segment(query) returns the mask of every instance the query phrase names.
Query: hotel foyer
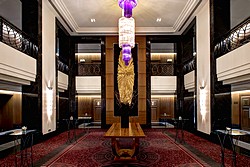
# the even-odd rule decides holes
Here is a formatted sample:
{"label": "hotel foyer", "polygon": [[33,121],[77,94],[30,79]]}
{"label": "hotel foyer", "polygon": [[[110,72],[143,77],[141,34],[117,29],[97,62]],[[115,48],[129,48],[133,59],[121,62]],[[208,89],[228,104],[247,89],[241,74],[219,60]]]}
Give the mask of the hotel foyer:
{"label": "hotel foyer", "polygon": [[[250,162],[250,23],[249,1],[229,0],[80,0],[0,0],[0,166],[117,166],[121,165],[148,166],[244,166]],[[46,148],[46,154],[42,148]],[[170,152],[171,148],[176,151]]]}

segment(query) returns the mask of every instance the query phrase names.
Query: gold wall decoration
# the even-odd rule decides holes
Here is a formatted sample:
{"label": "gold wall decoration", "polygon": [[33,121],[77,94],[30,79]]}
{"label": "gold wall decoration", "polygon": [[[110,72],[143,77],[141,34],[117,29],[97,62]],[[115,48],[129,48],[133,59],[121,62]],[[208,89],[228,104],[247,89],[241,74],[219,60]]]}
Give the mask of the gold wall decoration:
{"label": "gold wall decoration", "polygon": [[120,103],[131,105],[133,95],[134,79],[135,75],[134,70],[134,65],[133,58],[131,58],[131,59],[128,66],[127,67],[122,59],[122,53],[120,52],[118,64],[117,77],[118,87],[119,93]]}

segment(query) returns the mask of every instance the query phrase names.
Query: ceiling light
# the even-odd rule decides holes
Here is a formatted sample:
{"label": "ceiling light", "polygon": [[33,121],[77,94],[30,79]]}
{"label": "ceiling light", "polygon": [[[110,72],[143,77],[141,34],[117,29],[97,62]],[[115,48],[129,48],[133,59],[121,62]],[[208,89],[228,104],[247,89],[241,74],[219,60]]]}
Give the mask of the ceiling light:
{"label": "ceiling light", "polygon": [[93,18],[89,20],[93,23],[97,21]]}
{"label": "ceiling light", "polygon": [[161,18],[157,18],[156,21],[157,22],[161,22]]}
{"label": "ceiling light", "polygon": [[132,17],[132,10],[137,4],[137,0],[118,0],[119,7],[120,6],[123,10],[123,15],[119,20],[119,26],[118,24],[119,30],[119,47],[123,48],[122,49],[122,57],[125,64],[126,65],[128,65],[131,59],[131,48],[133,48],[135,44],[135,22],[133,18]]}

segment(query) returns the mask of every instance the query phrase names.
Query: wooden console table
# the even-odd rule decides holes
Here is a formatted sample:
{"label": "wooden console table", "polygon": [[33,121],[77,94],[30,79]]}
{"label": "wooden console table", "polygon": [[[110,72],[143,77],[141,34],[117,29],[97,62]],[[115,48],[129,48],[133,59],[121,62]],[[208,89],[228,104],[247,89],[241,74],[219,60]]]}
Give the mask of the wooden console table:
{"label": "wooden console table", "polygon": [[[139,123],[129,123],[129,128],[121,128],[121,124],[119,123],[113,123],[111,127],[109,129],[105,134],[104,137],[109,138],[111,138],[112,148],[113,153],[115,156],[115,160],[136,160],[136,156],[138,155],[139,151],[139,138],[143,138],[146,136],[145,135]],[[132,148],[120,148],[119,139],[120,138],[129,138],[133,139],[133,143],[131,147]]]}

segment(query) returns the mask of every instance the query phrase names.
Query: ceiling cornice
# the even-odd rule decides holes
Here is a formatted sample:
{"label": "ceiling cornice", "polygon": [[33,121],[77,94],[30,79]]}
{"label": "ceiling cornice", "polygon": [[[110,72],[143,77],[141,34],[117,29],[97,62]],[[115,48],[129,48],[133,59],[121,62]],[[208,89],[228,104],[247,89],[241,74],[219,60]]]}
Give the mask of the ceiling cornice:
{"label": "ceiling cornice", "polygon": [[194,11],[196,8],[197,4],[199,4],[201,0],[189,0],[183,9],[181,13],[177,19],[173,26],[173,28],[175,32],[179,30],[180,30],[180,29],[182,26],[189,18],[192,13],[194,13]]}

